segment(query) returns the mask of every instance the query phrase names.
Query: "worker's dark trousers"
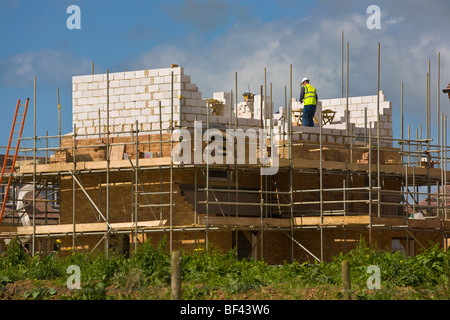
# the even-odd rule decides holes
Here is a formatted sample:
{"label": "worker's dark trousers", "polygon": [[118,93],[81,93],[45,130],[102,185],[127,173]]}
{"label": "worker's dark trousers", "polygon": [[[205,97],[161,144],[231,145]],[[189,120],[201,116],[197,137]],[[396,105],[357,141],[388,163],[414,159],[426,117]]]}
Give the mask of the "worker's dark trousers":
{"label": "worker's dark trousers", "polygon": [[316,109],[316,105],[307,105],[303,107],[302,120],[302,122],[303,126],[314,127],[314,123],[313,119]]}

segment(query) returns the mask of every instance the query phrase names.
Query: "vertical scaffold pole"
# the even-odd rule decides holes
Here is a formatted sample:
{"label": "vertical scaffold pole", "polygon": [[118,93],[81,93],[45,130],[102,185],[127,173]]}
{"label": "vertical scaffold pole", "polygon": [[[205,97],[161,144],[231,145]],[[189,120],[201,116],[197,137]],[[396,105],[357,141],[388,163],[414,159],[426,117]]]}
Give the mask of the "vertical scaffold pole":
{"label": "vertical scaffold pole", "polygon": [[[107,86],[107,103],[106,105],[107,109],[106,116],[107,124],[106,159],[107,164],[106,173],[106,219],[109,223],[109,190],[110,170],[110,124],[109,120],[110,114],[109,109],[110,111],[109,100],[109,69],[107,69],[107,80],[106,78]],[[105,250],[107,257],[109,252],[109,234],[110,228],[107,222],[107,233],[105,239]]]}
{"label": "vertical scaffold pole", "polygon": [[33,215],[33,227],[32,248],[32,255],[33,257],[35,253],[36,231],[36,222],[35,218],[36,214],[36,149],[37,145],[36,126],[36,78],[34,78],[34,128],[33,149],[33,159],[34,157],[33,166],[33,211],[32,209]]}
{"label": "vertical scaffold pole", "polygon": [[380,99],[379,95],[380,87],[380,43],[378,43],[377,66],[377,184],[378,190],[377,188],[378,197],[377,202],[378,200],[378,217],[380,217],[381,213],[381,208],[380,201],[381,203],[380,194],[381,183],[380,168],[380,134],[381,130],[380,119]]}

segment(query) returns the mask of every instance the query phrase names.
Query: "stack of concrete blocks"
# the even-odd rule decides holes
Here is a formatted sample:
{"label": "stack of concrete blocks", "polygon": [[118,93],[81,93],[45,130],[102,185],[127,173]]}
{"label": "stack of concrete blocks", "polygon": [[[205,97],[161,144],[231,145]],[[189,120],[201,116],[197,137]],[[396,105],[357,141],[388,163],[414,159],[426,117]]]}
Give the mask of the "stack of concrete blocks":
{"label": "stack of concrete blocks", "polygon": [[213,95],[213,99],[217,100],[223,103],[223,107],[218,110],[218,114],[217,115],[226,117],[230,117],[230,112],[233,113],[231,102],[231,93],[227,92],[214,92]]}
{"label": "stack of concrete blocks", "polygon": [[238,111],[238,118],[242,118],[249,119],[253,118],[254,110],[254,102],[252,101],[242,101],[244,102],[239,102],[237,107]]}
{"label": "stack of concrete blocks", "polygon": [[266,99],[264,99],[264,94],[263,96],[259,95],[254,95],[254,101],[243,101],[238,103],[238,117],[247,119],[252,118],[257,120],[261,120],[261,98],[263,99],[262,104],[263,110],[265,111],[263,115],[264,120],[271,118],[270,112],[273,105],[273,101],[271,101],[271,97],[267,95],[267,103],[268,107],[266,109]]}
{"label": "stack of concrete blocks", "polygon": [[[109,130],[113,136],[122,136],[129,135],[131,130],[136,130],[136,120],[141,134],[158,133],[160,129],[167,129],[171,127],[172,113],[174,126],[186,126],[190,124],[195,116],[206,116],[207,108],[196,85],[192,83],[190,76],[185,75],[182,67],[109,73]],[[107,90],[107,74],[77,76],[73,77],[73,122],[79,135],[95,135],[83,137],[91,138],[107,132],[107,102],[108,97]],[[172,85],[172,72],[173,74],[173,88]],[[152,132],[148,130],[159,130]]]}

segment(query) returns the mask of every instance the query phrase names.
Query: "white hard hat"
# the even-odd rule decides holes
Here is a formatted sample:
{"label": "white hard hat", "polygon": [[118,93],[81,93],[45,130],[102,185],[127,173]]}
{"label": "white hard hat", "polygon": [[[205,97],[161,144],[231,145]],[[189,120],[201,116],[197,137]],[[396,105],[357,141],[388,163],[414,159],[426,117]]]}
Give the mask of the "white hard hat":
{"label": "white hard hat", "polygon": [[304,79],[303,77],[302,83],[306,81],[310,81],[309,78],[305,77]]}

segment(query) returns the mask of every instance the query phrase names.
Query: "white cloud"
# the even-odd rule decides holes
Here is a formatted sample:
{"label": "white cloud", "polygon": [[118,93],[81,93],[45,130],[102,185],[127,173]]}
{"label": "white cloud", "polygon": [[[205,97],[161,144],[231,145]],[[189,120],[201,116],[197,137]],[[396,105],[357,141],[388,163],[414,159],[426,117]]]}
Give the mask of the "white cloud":
{"label": "white cloud", "polygon": [[41,49],[41,50],[14,55],[6,58],[0,62],[1,78],[2,83],[8,86],[17,87],[24,87],[30,85],[35,77],[44,82],[53,84],[70,83],[72,75],[84,74],[90,71],[90,62],[84,58],[80,58],[65,50],[57,50]]}

